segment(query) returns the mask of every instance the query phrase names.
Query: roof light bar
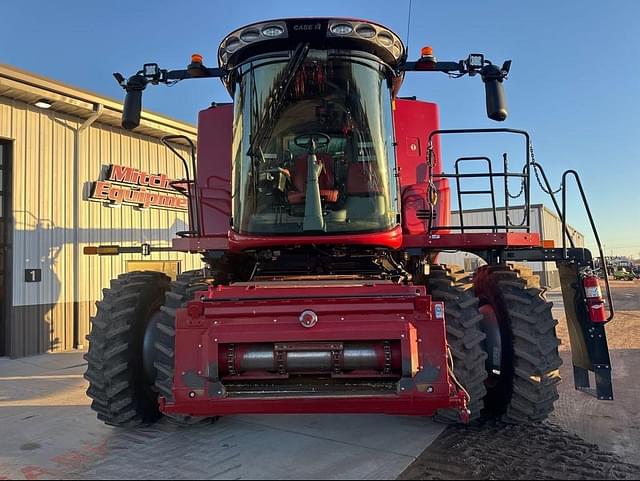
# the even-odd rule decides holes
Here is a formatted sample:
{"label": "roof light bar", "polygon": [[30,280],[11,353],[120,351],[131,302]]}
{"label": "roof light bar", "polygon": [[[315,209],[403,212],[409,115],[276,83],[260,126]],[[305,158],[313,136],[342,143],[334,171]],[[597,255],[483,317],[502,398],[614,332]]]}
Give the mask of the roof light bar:
{"label": "roof light bar", "polygon": [[394,32],[379,24],[363,20],[339,18],[287,18],[289,19],[273,20],[248,25],[231,32],[221,43],[218,53],[219,66],[226,69],[233,68],[249,56],[270,52],[292,50],[300,43],[310,43],[311,48],[326,49],[354,49],[373,53],[392,66],[399,65],[405,58],[405,48],[400,38]]}

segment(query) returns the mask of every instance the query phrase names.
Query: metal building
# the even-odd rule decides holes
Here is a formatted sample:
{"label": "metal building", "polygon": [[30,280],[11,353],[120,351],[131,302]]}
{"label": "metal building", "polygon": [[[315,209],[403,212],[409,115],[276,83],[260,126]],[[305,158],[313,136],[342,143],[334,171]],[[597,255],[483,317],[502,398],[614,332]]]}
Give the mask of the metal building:
{"label": "metal building", "polygon": [[[541,204],[531,204],[530,209],[530,224],[532,232],[539,232],[543,240],[553,240],[558,247],[562,246],[562,222],[555,212]],[[484,263],[478,256],[461,252],[445,253],[440,255],[439,262],[459,265],[469,272],[474,271],[479,265]],[[539,262],[531,262],[530,266],[536,274],[540,276],[541,284],[550,288],[558,287],[560,283],[558,271],[554,262],[543,263]],[[493,225],[494,221],[492,209],[473,209],[464,211],[462,220],[465,225]],[[509,210],[510,221],[515,225],[521,224],[523,217],[523,209],[515,207]],[[568,225],[569,232],[572,237],[576,247],[584,247],[584,235]],[[497,219],[499,225],[506,225],[505,209],[497,209]],[[452,225],[460,226],[460,213],[455,210],[452,214]],[[473,232],[481,232],[477,230]]]}
{"label": "metal building", "polygon": [[[176,231],[185,230],[187,221],[186,200],[168,186],[169,180],[185,178],[183,162],[159,141],[164,135],[184,135],[195,141],[196,131],[193,126],[145,111],[139,128],[133,133],[120,129],[121,103],[4,65],[0,66],[0,354],[15,357],[82,347],[101,289],[120,273],[141,268],[164,268],[169,272],[197,268],[200,264],[198,257],[175,253],[155,253],[150,256],[128,255],[109,257],[83,256],[83,246],[101,244],[139,245],[144,242],[154,245],[168,245]],[[187,152],[186,147],[179,146],[177,150]]]}

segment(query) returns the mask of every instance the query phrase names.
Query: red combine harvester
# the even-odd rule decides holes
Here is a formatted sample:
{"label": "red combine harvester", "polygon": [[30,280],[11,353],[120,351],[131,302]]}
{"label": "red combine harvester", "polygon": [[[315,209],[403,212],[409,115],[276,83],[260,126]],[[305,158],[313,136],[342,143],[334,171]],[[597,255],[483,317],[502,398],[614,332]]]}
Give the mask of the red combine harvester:
{"label": "red combine harvester", "polygon": [[[127,93],[122,126],[133,130],[140,122],[142,91],[150,84],[169,84],[188,78],[221,78],[233,99],[233,104],[215,104],[200,113],[197,148],[186,138],[168,137],[165,144],[180,155],[176,142],[191,144],[192,159],[183,158],[187,178],[172,184],[190,200],[190,230],[178,233],[170,249],[200,255],[206,268],[181,274],[174,282],[160,272],[125,273],[111,282],[96,310],[87,357],[88,394],[100,419],[110,425],[128,426],[151,422],[164,415],[186,423],[237,413],[378,413],[435,416],[445,421],[468,422],[484,414],[499,415],[508,422],[527,423],[545,419],[554,408],[561,362],[551,306],[532,271],[513,261],[557,262],[571,339],[576,387],[589,392],[589,371],[595,372],[597,398],[612,399],[610,364],[604,326],[613,316],[610,294],[608,317],[589,251],[567,243],[566,196],[561,207],[533,156],[528,133],[509,129],[440,130],[437,104],[398,97],[405,72],[444,72],[454,77],[479,76],[485,84],[488,117],[501,122],[507,115],[503,86],[511,62],[496,66],[477,53],[459,62],[438,62],[427,47],[416,62],[408,62],[402,40],[390,30],[374,22],[336,18],[274,20],[250,25],[231,33],[219,46],[219,68],[207,68],[196,54],[187,69],[168,71],[150,63],[130,79],[114,74]],[[526,157],[523,171],[511,172],[505,154],[503,171],[495,171],[488,157],[462,157],[455,162],[455,173],[446,173],[439,149],[442,136],[492,134],[521,136]],[[547,244],[531,229],[529,215],[531,170],[550,194],[566,231],[562,249]],[[491,194],[494,220],[490,225],[465,225],[462,195]],[[475,253],[487,262],[474,273],[436,263],[440,252],[451,250]],[[522,223],[510,218],[508,181],[514,179],[523,186]],[[101,246],[85,249],[88,254],[144,253],[170,248]],[[485,179],[492,187],[487,191],[461,190],[462,179]],[[456,183],[460,214],[457,222],[451,215],[450,180]],[[464,174],[461,163],[483,162],[488,172]],[[494,183],[505,182],[505,207],[496,207]],[[574,176],[589,212],[577,173],[568,170],[562,183]]]}

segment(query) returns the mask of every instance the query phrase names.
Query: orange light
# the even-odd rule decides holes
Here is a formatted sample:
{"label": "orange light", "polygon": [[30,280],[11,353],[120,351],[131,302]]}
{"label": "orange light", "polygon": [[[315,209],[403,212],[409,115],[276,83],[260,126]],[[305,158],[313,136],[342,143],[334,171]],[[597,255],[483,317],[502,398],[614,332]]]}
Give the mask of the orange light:
{"label": "orange light", "polygon": [[426,46],[421,49],[421,56],[424,57],[433,57],[433,48],[430,46]]}
{"label": "orange light", "polygon": [[201,54],[194,53],[191,57],[191,62],[194,63],[198,63],[202,64],[203,62],[203,57]]}
{"label": "orange light", "polygon": [[555,241],[553,240],[543,240],[542,243],[542,247],[546,249],[551,249],[555,248]]}

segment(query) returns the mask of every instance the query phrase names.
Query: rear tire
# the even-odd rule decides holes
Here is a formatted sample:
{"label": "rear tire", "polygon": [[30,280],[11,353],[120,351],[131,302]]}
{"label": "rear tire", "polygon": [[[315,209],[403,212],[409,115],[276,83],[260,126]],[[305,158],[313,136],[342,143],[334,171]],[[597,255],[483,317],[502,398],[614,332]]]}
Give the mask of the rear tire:
{"label": "rear tire", "polygon": [[158,311],[164,299],[164,295],[169,286],[170,279],[162,273],[154,272],[134,272],[121,275],[110,283],[110,288],[103,290],[103,300],[96,303],[97,313],[93,319],[91,332],[87,337],[89,344],[88,352],[84,357],[88,364],[84,378],[90,382],[87,394],[92,400],[92,409],[97,412],[97,418],[109,425],[123,427],[131,427],[154,422],[161,417],[157,400],[157,393],[153,385],[153,380],[148,378],[143,365],[143,341],[146,327],[154,313]]}
{"label": "rear tire", "polygon": [[545,420],[554,408],[554,402],[559,398],[556,385],[560,382],[559,368],[562,362],[558,352],[559,341],[555,329],[557,322],[552,315],[552,304],[543,297],[544,290],[540,288],[539,279],[528,268],[503,265],[479,267],[474,277],[474,288],[481,305],[490,305],[497,317],[502,345],[500,375],[490,375],[488,382],[489,389],[485,404],[488,410],[495,414],[501,414],[503,421],[515,424],[523,424]]}
{"label": "rear tire", "polygon": [[[176,281],[172,282],[170,288],[166,293],[166,297],[164,305],[160,307],[161,313],[158,318],[155,348],[156,348],[156,361],[153,365],[156,369],[156,378],[155,385],[160,395],[170,402],[174,402],[173,390],[175,367],[175,325],[176,311],[194,298],[196,292],[206,290],[214,280],[206,268],[197,270],[187,271],[178,275]],[[213,418],[171,414],[167,415],[173,422],[184,425],[198,424],[213,421]]]}
{"label": "rear tire", "polygon": [[[444,302],[447,341],[453,362],[454,375],[470,396],[468,407],[470,411],[470,421],[478,419],[481,415],[484,405],[484,398],[486,394],[485,381],[487,377],[485,366],[487,355],[484,349],[485,335],[480,328],[483,317],[478,308],[478,300],[473,293],[473,286],[463,270],[457,266],[449,266],[433,265],[426,280],[430,295],[434,300]],[[437,421],[449,424],[460,423],[459,411],[454,409],[440,409],[435,417]]]}

